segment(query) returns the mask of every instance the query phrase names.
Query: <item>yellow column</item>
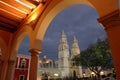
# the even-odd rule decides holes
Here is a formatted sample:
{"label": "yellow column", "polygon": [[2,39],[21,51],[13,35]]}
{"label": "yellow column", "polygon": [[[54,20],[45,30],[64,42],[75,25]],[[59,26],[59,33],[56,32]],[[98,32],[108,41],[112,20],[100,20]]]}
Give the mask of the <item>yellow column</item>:
{"label": "yellow column", "polygon": [[111,49],[113,59],[114,63],[114,65],[116,72],[117,76],[117,80],[120,80],[120,18],[119,14],[120,16],[119,10],[117,10],[112,13],[104,17],[98,19],[99,22],[103,24],[104,27],[108,37]]}
{"label": "yellow column", "polygon": [[6,80],[13,80],[15,68],[15,61],[13,60],[9,60],[8,63],[8,67],[7,71]]}
{"label": "yellow column", "polygon": [[38,62],[39,55],[41,52],[41,50],[35,49],[30,49],[29,51],[31,54],[31,58],[30,67],[29,80],[37,80],[37,76]]}

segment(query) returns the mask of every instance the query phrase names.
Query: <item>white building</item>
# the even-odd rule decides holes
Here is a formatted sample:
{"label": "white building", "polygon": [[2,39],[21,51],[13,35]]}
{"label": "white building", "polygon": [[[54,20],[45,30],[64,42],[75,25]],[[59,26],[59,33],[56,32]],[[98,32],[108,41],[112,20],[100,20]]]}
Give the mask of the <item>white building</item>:
{"label": "white building", "polygon": [[72,58],[76,55],[80,54],[80,50],[78,44],[78,42],[75,36],[74,36],[71,49],[69,49],[69,44],[68,46],[67,38],[63,30],[60,37],[60,39],[58,47],[58,61],[54,61],[50,59],[48,59],[45,55],[44,58],[39,60],[39,72],[38,70],[39,75],[47,74],[48,75],[51,77],[56,77],[55,73],[56,74],[58,74],[57,77],[63,77],[61,78],[66,77],[82,77],[82,67],[80,66],[73,66],[73,63]]}
{"label": "white building", "polygon": [[[59,64],[58,68],[61,72],[61,76],[64,77],[77,77],[75,76],[80,77],[82,77],[82,67],[80,66],[73,66],[73,63],[72,58],[77,55],[80,54],[80,50],[78,45],[78,41],[75,36],[74,36],[72,44],[72,47],[71,47],[69,52],[69,46],[67,40],[67,38],[64,32],[63,30],[60,38],[59,48],[58,57],[58,66]],[[71,56],[70,54],[71,52]]]}

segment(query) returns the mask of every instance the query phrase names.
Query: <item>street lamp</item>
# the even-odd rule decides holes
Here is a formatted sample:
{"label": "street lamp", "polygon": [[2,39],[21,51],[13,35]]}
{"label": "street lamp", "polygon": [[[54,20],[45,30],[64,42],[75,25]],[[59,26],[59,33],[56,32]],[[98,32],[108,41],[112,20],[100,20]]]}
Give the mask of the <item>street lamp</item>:
{"label": "street lamp", "polygon": [[86,75],[84,71],[83,73],[83,77],[87,76]]}
{"label": "street lamp", "polygon": [[92,77],[95,76],[95,73],[93,72],[91,72]]}
{"label": "street lamp", "polygon": [[104,72],[102,71],[101,70],[100,75],[104,75]]}

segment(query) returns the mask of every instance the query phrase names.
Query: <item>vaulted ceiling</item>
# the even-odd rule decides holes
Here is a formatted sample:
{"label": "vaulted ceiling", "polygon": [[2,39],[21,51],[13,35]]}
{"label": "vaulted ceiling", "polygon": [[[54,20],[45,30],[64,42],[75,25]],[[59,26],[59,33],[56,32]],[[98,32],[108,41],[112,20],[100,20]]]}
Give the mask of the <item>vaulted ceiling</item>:
{"label": "vaulted ceiling", "polygon": [[40,3],[44,3],[44,1],[42,0],[0,0],[0,29],[3,30],[10,32],[12,32],[12,33],[16,31],[27,17]]}

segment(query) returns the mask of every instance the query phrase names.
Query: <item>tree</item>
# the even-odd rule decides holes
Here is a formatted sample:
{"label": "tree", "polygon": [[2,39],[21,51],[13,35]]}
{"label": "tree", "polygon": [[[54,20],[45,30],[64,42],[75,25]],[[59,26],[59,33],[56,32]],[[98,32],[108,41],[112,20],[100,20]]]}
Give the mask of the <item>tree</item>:
{"label": "tree", "polygon": [[109,44],[107,39],[103,41],[102,41],[99,39],[98,39],[96,44],[91,45],[85,50],[81,52],[82,53],[78,55],[73,58],[73,60],[77,66],[79,64],[80,65],[88,67],[88,68],[98,76],[99,79],[100,77],[100,72],[104,69],[109,69],[113,67],[112,62],[112,58],[110,52],[111,54]]}

